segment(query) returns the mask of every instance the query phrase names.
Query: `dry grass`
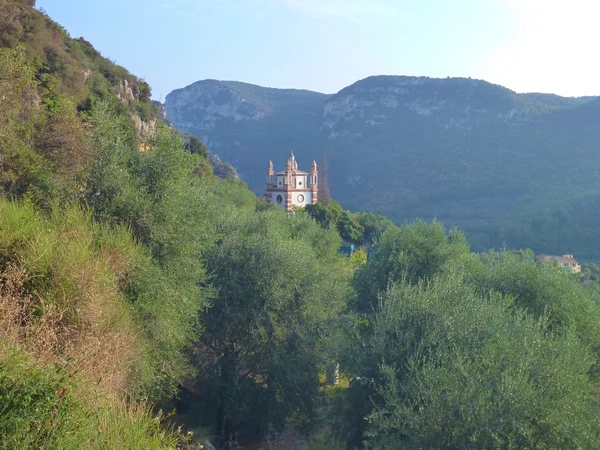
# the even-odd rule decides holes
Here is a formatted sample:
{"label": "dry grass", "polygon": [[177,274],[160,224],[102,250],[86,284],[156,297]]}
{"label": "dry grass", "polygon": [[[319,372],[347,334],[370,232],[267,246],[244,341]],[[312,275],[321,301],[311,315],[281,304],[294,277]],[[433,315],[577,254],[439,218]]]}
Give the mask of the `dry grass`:
{"label": "dry grass", "polygon": [[39,311],[40,303],[32,294],[27,292],[24,284],[29,280],[24,270],[10,263],[0,275],[0,340],[21,344],[27,350],[35,355],[40,362],[49,362],[54,360],[55,355],[59,352],[59,342],[66,340],[67,331],[62,324],[63,315],[54,305],[48,305],[44,311]]}
{"label": "dry grass", "polygon": [[0,448],[19,448],[109,448],[172,448],[185,437],[162,426],[163,417],[153,415],[148,404],[132,402],[127,393],[129,378],[144,356],[144,342],[134,322],[131,309],[121,291],[135,263],[139,249],[125,229],[113,229],[94,224],[84,210],[74,208],[46,217],[34,211],[31,206],[9,202],[0,198],[0,395],[5,403],[0,408]]}
{"label": "dry grass", "polygon": [[89,273],[81,270],[82,278],[75,280],[84,294],[85,302],[77,302],[76,312],[78,320],[74,324],[70,317],[72,312],[51,302],[42,295],[37,296],[27,292],[25,285],[30,280],[23,269],[11,264],[0,275],[0,340],[16,343],[33,356],[37,361],[43,364],[53,363],[64,364],[68,363],[74,373],[81,374],[88,380],[98,381],[105,392],[116,394],[123,392],[126,387],[129,370],[142,350],[134,333],[128,312],[119,302],[121,300],[117,292],[101,291],[92,280],[85,280]]}
{"label": "dry grass", "polygon": [[[97,231],[82,211],[54,218],[50,227],[40,219],[39,227],[29,225],[28,229],[3,246],[0,235],[0,256],[9,262],[0,266],[0,339],[15,342],[43,364],[52,363],[69,364],[71,370],[91,381],[98,382],[105,392],[116,395],[125,391],[130,370],[143,351],[130,311],[119,289],[131,265],[131,258],[111,245],[97,245]],[[10,249],[10,254],[1,254],[2,247]],[[0,228],[3,221],[0,217]]]}

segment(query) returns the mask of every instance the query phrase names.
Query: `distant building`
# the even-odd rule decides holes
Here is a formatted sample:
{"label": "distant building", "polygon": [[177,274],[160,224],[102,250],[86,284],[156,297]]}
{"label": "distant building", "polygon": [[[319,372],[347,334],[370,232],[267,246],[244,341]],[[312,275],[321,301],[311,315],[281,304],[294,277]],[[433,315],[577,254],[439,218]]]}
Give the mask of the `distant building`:
{"label": "distant building", "polygon": [[284,209],[288,212],[291,212],[293,206],[304,207],[304,206],[317,203],[318,183],[318,175],[316,161],[312,162],[311,173],[303,172],[298,169],[298,164],[293,153],[288,157],[285,171],[275,173],[273,169],[273,162],[269,161],[267,173],[266,185],[266,198],[268,203],[273,203]]}
{"label": "distant building", "polygon": [[557,256],[542,254],[537,256],[538,261],[542,263],[552,263],[556,262],[560,266],[563,271],[569,271],[572,273],[581,273],[581,266],[573,256],[573,255],[566,254],[562,256]]}

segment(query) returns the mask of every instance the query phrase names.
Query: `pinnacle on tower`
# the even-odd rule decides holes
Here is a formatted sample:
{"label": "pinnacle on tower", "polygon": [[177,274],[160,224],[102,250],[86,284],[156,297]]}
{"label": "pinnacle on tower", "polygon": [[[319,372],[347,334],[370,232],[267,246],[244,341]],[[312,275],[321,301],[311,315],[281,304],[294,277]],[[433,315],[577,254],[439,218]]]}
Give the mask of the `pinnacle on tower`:
{"label": "pinnacle on tower", "polygon": [[298,164],[296,160],[295,161],[295,156],[292,150],[290,153],[289,161],[291,162],[291,168],[295,170],[299,169],[298,168]]}

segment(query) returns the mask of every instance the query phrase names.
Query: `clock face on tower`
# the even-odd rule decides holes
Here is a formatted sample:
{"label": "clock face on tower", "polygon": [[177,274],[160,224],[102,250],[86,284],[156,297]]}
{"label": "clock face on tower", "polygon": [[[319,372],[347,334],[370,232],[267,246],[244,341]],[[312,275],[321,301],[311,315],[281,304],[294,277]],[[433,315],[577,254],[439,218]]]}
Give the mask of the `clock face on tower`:
{"label": "clock face on tower", "polygon": [[298,202],[302,203],[303,202],[305,198],[304,199],[304,195],[300,194],[297,198]]}

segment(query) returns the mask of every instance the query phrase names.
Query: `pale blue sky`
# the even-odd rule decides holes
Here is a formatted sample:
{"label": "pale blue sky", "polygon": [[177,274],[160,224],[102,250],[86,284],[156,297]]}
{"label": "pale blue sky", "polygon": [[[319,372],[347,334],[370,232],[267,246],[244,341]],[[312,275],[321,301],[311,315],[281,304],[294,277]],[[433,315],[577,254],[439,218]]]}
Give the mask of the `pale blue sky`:
{"label": "pale blue sky", "polygon": [[596,2],[583,0],[321,0],[38,0],[37,5],[65,27],[73,37],[83,36],[106,56],[152,84],[155,99],[164,98],[171,90],[208,78],[242,81],[266,86],[302,88],[331,93],[369,75],[423,75],[435,77],[460,76],[478,78],[503,85],[519,92],[538,91],[569,95],[600,95],[600,68],[596,46],[600,39],[596,18],[599,11]]}

